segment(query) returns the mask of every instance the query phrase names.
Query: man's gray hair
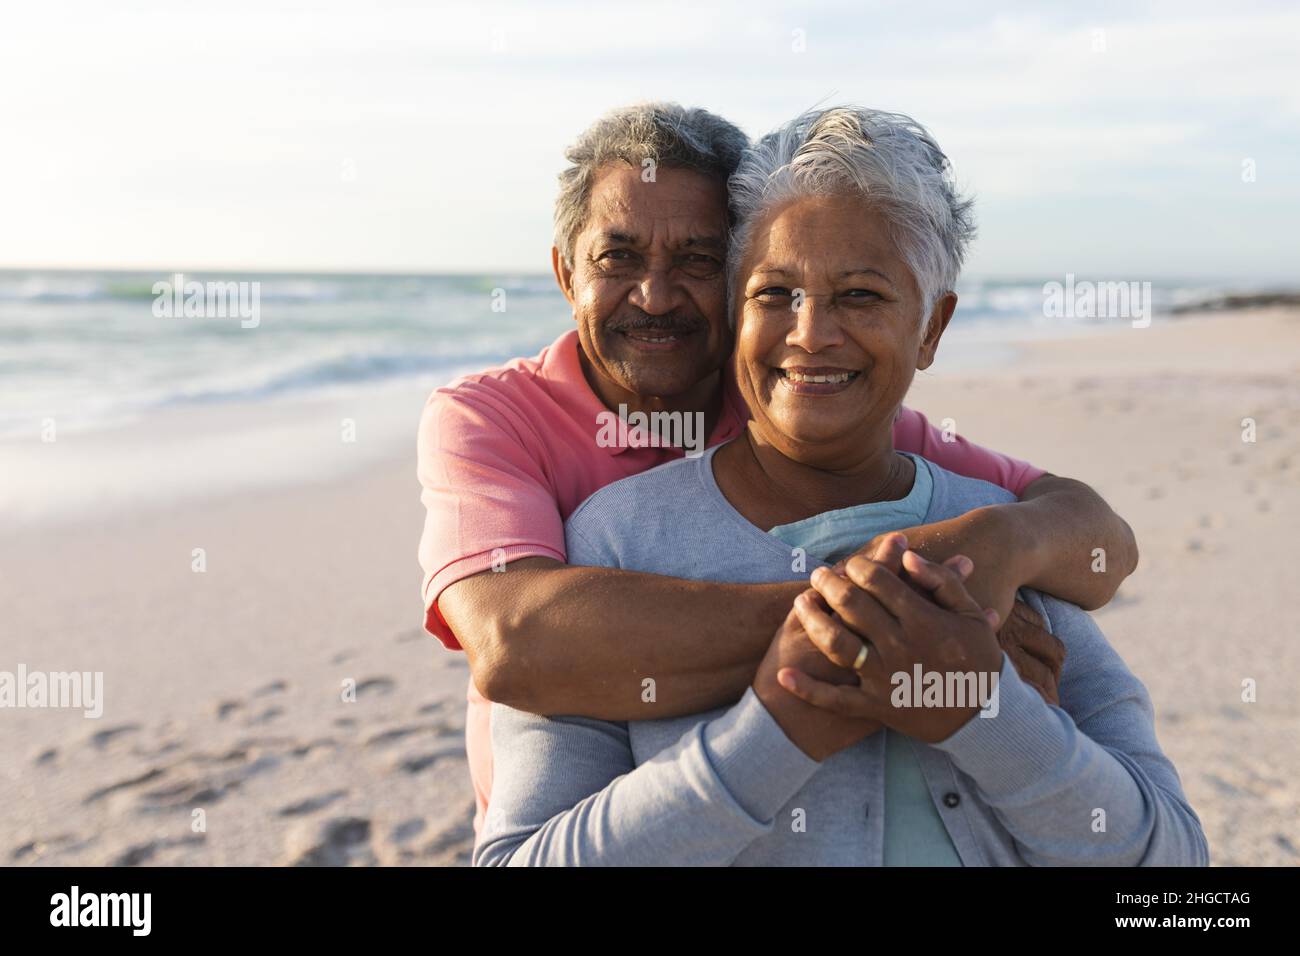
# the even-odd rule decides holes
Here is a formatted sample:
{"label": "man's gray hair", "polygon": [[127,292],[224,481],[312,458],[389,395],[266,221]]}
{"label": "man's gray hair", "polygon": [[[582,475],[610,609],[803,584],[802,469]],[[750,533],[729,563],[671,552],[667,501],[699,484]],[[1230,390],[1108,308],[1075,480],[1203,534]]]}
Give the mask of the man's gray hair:
{"label": "man's gray hair", "polygon": [[733,124],[701,108],[686,108],[670,102],[650,102],[618,108],[604,114],[564,154],[571,165],[560,174],[560,189],[555,208],[555,244],[566,264],[572,268],[575,240],[586,224],[591,191],[596,171],[607,164],[621,162],[642,170],[649,159],[655,167],[673,167],[694,170],[717,178],[724,187],[739,163],[742,152],[749,144],[747,136]]}
{"label": "man's gray hair", "polygon": [[920,320],[924,324],[937,297],[954,288],[968,245],[976,233],[971,200],[960,196],[952,183],[948,159],[928,132],[906,114],[842,107],[805,113],[758,141],[744,156],[730,181],[730,199],[735,225],[730,246],[728,275],[734,303],[739,269],[756,224],[766,212],[790,200],[813,195],[860,196],[885,216],[920,289],[924,308]]}

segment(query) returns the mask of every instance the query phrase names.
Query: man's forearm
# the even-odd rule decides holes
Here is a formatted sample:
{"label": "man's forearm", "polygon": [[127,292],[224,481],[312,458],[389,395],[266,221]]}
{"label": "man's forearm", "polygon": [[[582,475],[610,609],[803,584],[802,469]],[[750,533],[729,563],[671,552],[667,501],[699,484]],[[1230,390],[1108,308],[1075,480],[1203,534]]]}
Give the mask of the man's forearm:
{"label": "man's forearm", "polygon": [[567,714],[609,720],[652,719],[681,716],[733,703],[742,695],[795,596],[807,587],[805,582],[747,585],[694,581],[606,568],[570,566],[541,557],[512,562],[503,573],[485,572],[448,587],[439,603],[443,614],[469,654],[476,685],[490,699],[540,715]]}
{"label": "man's forearm", "polygon": [[1111,601],[1120,584],[1137,567],[1138,548],[1131,528],[1096,492],[1081,482],[1048,474],[1029,485],[1018,504],[999,506],[1003,517],[1017,524],[1016,537],[1032,544],[1024,553],[1027,562],[1025,585],[1063,599],[1090,611]]}

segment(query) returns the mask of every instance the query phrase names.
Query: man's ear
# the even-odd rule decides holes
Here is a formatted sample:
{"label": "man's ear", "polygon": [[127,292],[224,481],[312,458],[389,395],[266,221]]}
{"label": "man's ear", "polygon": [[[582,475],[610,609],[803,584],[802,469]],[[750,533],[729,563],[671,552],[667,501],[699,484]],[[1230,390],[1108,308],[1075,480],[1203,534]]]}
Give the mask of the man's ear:
{"label": "man's ear", "polygon": [[958,299],[957,295],[951,291],[940,296],[933,307],[924,332],[918,355],[916,369],[921,370],[929,368],[932,364],[940,341],[954,313]]}
{"label": "man's ear", "polygon": [[573,289],[573,270],[565,261],[558,247],[552,246],[552,261],[553,271],[558,284],[567,301],[572,305],[574,304]]}

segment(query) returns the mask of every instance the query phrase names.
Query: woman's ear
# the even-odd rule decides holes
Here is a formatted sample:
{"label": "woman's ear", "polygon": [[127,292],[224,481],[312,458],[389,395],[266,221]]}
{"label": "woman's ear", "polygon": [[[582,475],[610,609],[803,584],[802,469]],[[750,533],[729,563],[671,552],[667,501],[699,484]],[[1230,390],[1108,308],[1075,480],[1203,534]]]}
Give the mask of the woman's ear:
{"label": "woman's ear", "polygon": [[573,293],[572,288],[573,270],[565,261],[558,247],[552,246],[552,261],[553,271],[558,284],[567,301],[573,306]]}
{"label": "woman's ear", "polygon": [[924,331],[917,359],[917,370],[928,369],[933,362],[940,341],[954,313],[958,298],[956,294],[950,291],[939,297],[932,309]]}

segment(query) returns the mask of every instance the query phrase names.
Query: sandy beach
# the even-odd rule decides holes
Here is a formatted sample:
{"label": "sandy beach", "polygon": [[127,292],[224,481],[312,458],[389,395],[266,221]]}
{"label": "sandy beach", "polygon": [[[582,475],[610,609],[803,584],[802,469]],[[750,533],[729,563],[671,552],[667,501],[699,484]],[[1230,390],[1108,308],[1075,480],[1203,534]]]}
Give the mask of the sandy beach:
{"label": "sandy beach", "polygon": [[[29,521],[0,533],[0,605],[6,610],[0,670],[103,671],[105,707],[98,721],[66,709],[0,710],[0,861],[7,865],[57,864],[465,864],[471,847],[472,796],[464,754],[465,660],[422,631],[415,550],[422,520],[411,447],[338,477],[305,484],[274,483],[229,494],[134,502],[60,521]],[[1194,315],[1022,346],[1009,369],[945,372],[943,360],[915,383],[909,403],[978,441],[1091,483],[1133,524],[1141,549],[1141,567],[1096,620],[1154,697],[1159,736],[1207,830],[1213,864],[1300,865],[1300,623],[1292,542],[1300,538],[1300,311],[1277,309]],[[144,427],[127,427],[114,439],[165,470],[172,445]],[[1244,418],[1256,423],[1255,442],[1242,441]],[[195,549],[202,548],[206,570],[194,571]],[[411,395],[412,427],[422,399]]]}

